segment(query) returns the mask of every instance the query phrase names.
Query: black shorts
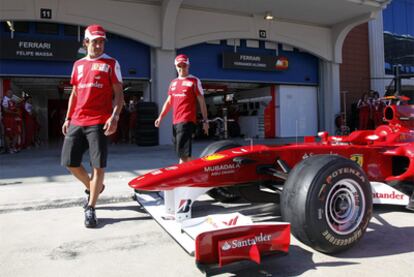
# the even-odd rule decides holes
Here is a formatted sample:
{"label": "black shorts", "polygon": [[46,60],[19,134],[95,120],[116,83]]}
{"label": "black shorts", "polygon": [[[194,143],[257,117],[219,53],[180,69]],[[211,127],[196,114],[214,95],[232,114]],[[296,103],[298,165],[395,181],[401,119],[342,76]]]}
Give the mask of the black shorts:
{"label": "black shorts", "polygon": [[184,158],[191,157],[192,149],[192,136],[194,132],[195,128],[195,124],[192,122],[183,122],[185,123],[180,123],[173,125],[173,144],[176,152],[179,158]]}
{"label": "black shorts", "polygon": [[61,165],[68,167],[79,167],[81,164],[83,155],[89,148],[90,163],[93,168],[106,168],[108,148],[107,136],[105,136],[102,123],[98,125],[88,126],[81,126],[69,125],[68,132],[65,137],[62,149],[61,160]]}

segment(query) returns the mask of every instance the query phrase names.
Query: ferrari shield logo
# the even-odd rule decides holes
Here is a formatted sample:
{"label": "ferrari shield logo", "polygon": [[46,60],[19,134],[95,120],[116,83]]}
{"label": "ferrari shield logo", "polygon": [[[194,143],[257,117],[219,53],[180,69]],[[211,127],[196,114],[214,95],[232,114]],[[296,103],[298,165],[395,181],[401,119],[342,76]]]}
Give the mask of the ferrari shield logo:
{"label": "ferrari shield logo", "polygon": [[275,66],[277,70],[284,70],[288,69],[289,63],[287,58],[285,57],[279,57],[277,60],[276,64]]}
{"label": "ferrari shield logo", "polygon": [[363,165],[363,155],[361,154],[352,154],[350,157],[351,160],[355,162],[360,166],[362,167]]}
{"label": "ferrari shield logo", "polygon": [[215,154],[209,155],[202,158],[203,160],[208,161],[218,160],[224,158],[225,156],[226,155],[218,154],[217,153]]}

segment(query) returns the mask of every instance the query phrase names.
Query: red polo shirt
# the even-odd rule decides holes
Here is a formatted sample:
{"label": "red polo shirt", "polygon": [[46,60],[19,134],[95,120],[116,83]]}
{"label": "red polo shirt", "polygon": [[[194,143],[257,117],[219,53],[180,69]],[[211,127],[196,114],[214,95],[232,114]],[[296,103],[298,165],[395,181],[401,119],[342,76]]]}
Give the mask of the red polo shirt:
{"label": "red polo shirt", "polygon": [[72,124],[80,126],[88,126],[100,124],[104,124],[111,115],[113,107],[112,101],[113,97],[113,84],[122,83],[122,77],[119,63],[114,59],[105,54],[97,58],[91,59],[86,57],[75,62],[73,67],[71,79],[71,84],[76,86],[76,95],[74,99],[74,108],[69,116]]}
{"label": "red polo shirt", "polygon": [[170,84],[168,93],[171,97],[172,106],[173,108],[173,124],[185,122],[192,122],[196,123],[197,100],[197,96],[203,95],[203,89],[200,81],[197,77],[190,75],[186,77],[173,79]]}

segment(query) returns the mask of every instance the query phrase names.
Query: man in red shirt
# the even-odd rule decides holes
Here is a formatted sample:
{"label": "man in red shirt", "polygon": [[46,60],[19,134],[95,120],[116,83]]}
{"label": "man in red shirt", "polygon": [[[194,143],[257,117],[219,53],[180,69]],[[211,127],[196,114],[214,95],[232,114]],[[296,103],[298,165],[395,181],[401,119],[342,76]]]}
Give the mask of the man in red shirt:
{"label": "man in red shirt", "polygon": [[[69,102],[65,121],[62,127],[62,131],[65,136],[62,152],[61,164],[67,167],[72,174],[85,185],[88,196],[88,203],[85,209],[85,226],[92,229],[98,225],[95,213],[95,207],[99,194],[103,189],[104,171],[107,159],[107,137],[116,131],[120,113],[124,102],[123,96],[121,71],[118,62],[104,53],[104,49],[106,37],[105,31],[100,25],[90,25],[85,31],[84,45],[87,49],[87,56],[75,62],[72,70],[71,83],[73,87]],[[92,170],[91,177],[81,164],[83,154],[88,148]]]}
{"label": "man in red shirt", "polygon": [[208,134],[209,125],[207,115],[207,110],[205,102],[204,95],[200,80],[196,77],[189,74],[189,68],[190,64],[189,59],[186,55],[182,54],[175,57],[175,64],[178,74],[178,78],[172,80],[169,87],[168,96],[163,106],[160,114],[155,122],[155,126],[159,127],[160,123],[172,106],[173,110],[173,134],[174,146],[179,158],[179,162],[182,163],[191,160],[191,149],[192,135],[194,131],[196,122],[197,100],[199,104],[203,119],[203,129],[206,134]]}
{"label": "man in red shirt", "polygon": [[18,137],[19,132],[17,123],[19,114],[18,113],[17,105],[13,99],[13,90],[7,90],[6,94],[3,99],[1,104],[3,108],[4,114],[3,120],[5,132],[6,147],[10,154],[17,153]]}

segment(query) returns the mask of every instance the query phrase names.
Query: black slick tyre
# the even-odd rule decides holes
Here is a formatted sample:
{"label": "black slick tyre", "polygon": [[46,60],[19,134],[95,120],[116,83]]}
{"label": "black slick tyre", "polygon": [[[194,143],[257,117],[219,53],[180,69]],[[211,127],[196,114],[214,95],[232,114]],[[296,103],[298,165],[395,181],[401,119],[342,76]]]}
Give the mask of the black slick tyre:
{"label": "black slick tyre", "polygon": [[314,155],[302,161],[294,167],[284,185],[281,200],[281,213],[284,221],[290,222],[292,234],[303,243],[323,253],[332,254],[349,249],[359,241],[365,232],[372,214],[372,196],[370,184],[366,175],[358,164],[341,156],[333,155]]}

